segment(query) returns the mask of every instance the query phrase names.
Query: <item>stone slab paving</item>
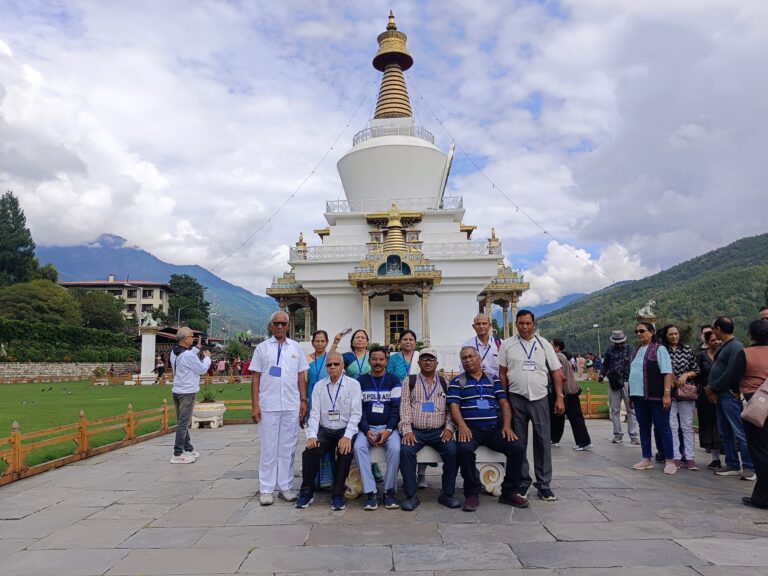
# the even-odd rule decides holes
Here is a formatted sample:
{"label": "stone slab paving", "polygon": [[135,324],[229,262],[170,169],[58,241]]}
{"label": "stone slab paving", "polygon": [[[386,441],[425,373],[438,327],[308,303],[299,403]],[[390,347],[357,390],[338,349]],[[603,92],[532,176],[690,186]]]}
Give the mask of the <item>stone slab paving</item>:
{"label": "stone slab paving", "polygon": [[[532,491],[530,508],[522,511],[501,505],[489,496],[481,496],[481,506],[474,514],[438,506],[439,469],[428,469],[430,488],[419,492],[423,503],[413,514],[394,510],[363,511],[360,501],[351,501],[344,512],[331,512],[328,492],[319,492],[312,507],[301,511],[278,499],[271,507],[260,507],[256,495],[258,472],[257,426],[227,426],[218,430],[193,431],[193,441],[202,458],[189,467],[168,464],[173,439],[168,436],[102,455],[0,488],[0,573],[4,575],[142,575],[249,574],[372,576],[396,573],[402,576],[609,576],[765,576],[768,572],[768,512],[743,508],[739,498],[750,493],[753,483],[714,476],[711,472],[682,470],[674,476],[665,476],[660,469],[635,473],[629,467],[640,458],[638,446],[611,443],[611,428],[607,420],[587,422],[596,448],[591,452],[572,452],[569,430],[561,448],[554,449],[554,488],[560,501],[552,503],[538,501]],[[700,464],[709,461],[703,452],[696,455]],[[297,475],[300,471],[301,446],[297,452]]]}

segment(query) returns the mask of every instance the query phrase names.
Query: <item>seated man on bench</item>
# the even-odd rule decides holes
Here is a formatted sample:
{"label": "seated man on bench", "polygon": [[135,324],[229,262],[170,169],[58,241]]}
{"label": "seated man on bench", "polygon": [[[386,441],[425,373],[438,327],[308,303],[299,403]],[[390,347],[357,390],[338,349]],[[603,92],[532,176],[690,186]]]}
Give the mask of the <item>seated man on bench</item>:
{"label": "seated man on bench", "polygon": [[[457,450],[459,467],[464,481],[464,511],[475,511],[479,506],[481,483],[476,465],[475,453],[478,446],[482,445],[506,455],[505,475],[501,488],[499,502],[521,508],[528,507],[528,500],[519,494],[519,488],[524,457],[524,448],[512,429],[512,411],[499,379],[482,370],[481,357],[473,346],[464,346],[459,353],[464,372],[449,383],[446,401],[450,408],[451,416],[457,427]],[[501,410],[502,422],[498,418],[498,410]]]}
{"label": "seated man on bench", "polygon": [[420,503],[417,493],[417,454],[425,446],[430,446],[438,452],[443,462],[442,490],[437,502],[451,508],[458,508],[462,503],[454,496],[457,470],[456,444],[453,438],[455,429],[450,413],[446,409],[446,394],[447,386],[444,379],[436,374],[437,364],[437,355],[435,349],[427,348],[420,351],[418,363],[421,372],[417,375],[410,375],[402,389],[400,407],[400,432],[402,439],[400,454],[400,468],[403,479],[403,488],[406,499],[400,506],[403,511],[414,511]]}

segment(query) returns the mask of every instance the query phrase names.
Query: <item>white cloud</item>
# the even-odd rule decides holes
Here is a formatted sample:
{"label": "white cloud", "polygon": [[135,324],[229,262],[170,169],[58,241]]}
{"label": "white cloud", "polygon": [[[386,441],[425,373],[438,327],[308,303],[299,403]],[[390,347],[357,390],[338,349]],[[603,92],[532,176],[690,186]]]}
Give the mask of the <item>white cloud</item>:
{"label": "white cloud", "polygon": [[[3,6],[0,27],[0,185],[18,193],[37,243],[80,243],[111,231],[169,261],[213,266],[234,251],[292,193],[331,144],[366,91],[370,97],[317,173],[278,216],[215,272],[259,293],[286,267],[287,250],[302,230],[310,241],[312,229],[323,227],[323,202],[342,193],[334,165],[374,108],[372,59],[376,35],[384,29],[389,4],[319,1],[233,3],[212,1],[131,3],[72,2],[61,5],[31,2]],[[748,234],[764,232],[762,153],[768,132],[764,121],[768,84],[763,71],[768,50],[768,4],[762,1],[652,0],[640,3],[588,0],[547,3],[453,2],[394,5],[400,28],[407,33],[416,64],[408,73],[416,120],[433,131],[444,149],[451,143],[433,113],[494,182],[542,226],[618,280],[641,276]],[[526,273],[534,284],[525,301],[532,304],[606,286],[610,281],[555,244],[510,203],[458,151],[448,194],[464,195],[468,223],[479,225],[478,238],[495,226],[513,266],[549,241],[543,260]]]}

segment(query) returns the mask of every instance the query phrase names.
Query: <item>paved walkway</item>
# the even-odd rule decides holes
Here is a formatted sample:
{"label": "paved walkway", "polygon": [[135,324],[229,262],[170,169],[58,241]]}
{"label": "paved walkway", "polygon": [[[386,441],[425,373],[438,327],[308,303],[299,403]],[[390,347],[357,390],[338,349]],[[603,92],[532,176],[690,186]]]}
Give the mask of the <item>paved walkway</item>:
{"label": "paved walkway", "polygon": [[593,453],[573,453],[568,429],[563,447],[555,450],[555,490],[561,500],[550,504],[533,499],[528,510],[515,510],[483,496],[477,513],[449,510],[435,503],[440,477],[430,476],[430,488],[422,492],[423,504],[414,514],[393,510],[363,511],[359,501],[351,502],[346,512],[331,512],[328,494],[320,494],[311,508],[300,511],[279,500],[272,507],[260,507],[255,497],[258,445],[255,426],[228,426],[218,430],[195,431],[192,439],[203,457],[194,465],[174,466],[167,463],[173,438],[169,436],[106,454],[0,488],[0,574],[11,576],[35,575],[244,574],[332,572],[399,573],[428,576],[501,575],[596,575],[609,574],[655,576],[710,575],[768,575],[768,513],[742,507],[739,499],[750,492],[753,483],[713,476],[712,472],[683,470],[671,478],[660,471],[634,472],[627,467],[640,458],[637,446],[611,444],[608,421],[589,422],[595,445]]}

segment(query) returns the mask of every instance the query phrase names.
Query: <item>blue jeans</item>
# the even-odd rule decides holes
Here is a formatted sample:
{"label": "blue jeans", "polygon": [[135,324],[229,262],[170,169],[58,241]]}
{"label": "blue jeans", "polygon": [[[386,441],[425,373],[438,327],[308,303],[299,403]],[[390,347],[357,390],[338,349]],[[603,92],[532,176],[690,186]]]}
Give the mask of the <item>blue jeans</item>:
{"label": "blue jeans", "polygon": [[188,431],[195,402],[196,398],[196,393],[179,394],[173,392],[173,398],[177,419],[177,423],[174,447],[174,455],[178,456],[185,452],[190,452],[194,450],[190,440],[190,436]]}
{"label": "blue jeans", "polygon": [[453,496],[455,491],[456,479],[458,467],[457,461],[456,444],[454,439],[444,443],[440,437],[444,429],[412,429],[417,442],[412,446],[402,444],[400,450],[400,469],[403,480],[403,490],[407,499],[414,497],[417,491],[417,453],[425,446],[430,446],[438,452],[443,462],[442,481],[442,494],[446,496]]}
{"label": "blue jeans", "polygon": [[642,397],[638,396],[632,396],[631,399],[639,427],[642,455],[644,458],[651,459],[653,454],[651,443],[651,432],[652,426],[660,435],[664,454],[666,459],[672,459],[673,449],[672,437],[669,418],[670,416],[670,410],[664,409],[662,400],[646,400]]}
{"label": "blue jeans", "polygon": [[[364,492],[369,493],[376,491],[376,483],[371,468],[369,449],[371,445],[365,434],[358,433],[354,443],[354,456],[361,476]],[[393,430],[384,445],[386,453],[386,471],[384,479],[384,488],[386,492],[396,492],[397,476],[400,460],[400,449],[401,441],[397,430]],[[371,430],[381,433],[386,429],[386,425],[369,426]]]}
{"label": "blue jeans", "polygon": [[[729,391],[718,397],[716,406],[717,414],[717,423],[722,442],[726,465],[735,469],[745,468],[753,470],[754,466],[749,453],[744,427],[741,419],[742,405],[741,400],[733,396]],[[739,461],[739,452],[741,456],[741,465]]]}

